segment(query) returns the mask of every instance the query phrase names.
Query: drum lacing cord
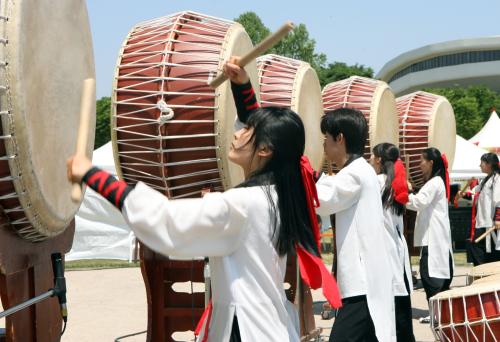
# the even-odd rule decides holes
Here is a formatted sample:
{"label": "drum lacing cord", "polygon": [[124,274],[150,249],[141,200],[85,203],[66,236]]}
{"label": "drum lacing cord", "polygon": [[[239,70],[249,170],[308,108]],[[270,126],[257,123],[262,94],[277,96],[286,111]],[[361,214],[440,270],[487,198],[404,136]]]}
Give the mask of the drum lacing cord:
{"label": "drum lacing cord", "polygon": [[[476,321],[470,321],[468,312],[467,311],[467,303],[465,295],[461,295],[463,312],[465,316],[464,321],[460,323],[454,323],[453,314],[453,302],[454,298],[448,298],[447,302],[449,309],[449,317],[450,323],[445,325],[441,325],[442,302],[438,300],[437,302],[438,306],[437,319],[438,322],[435,322],[435,315],[431,313],[431,327],[434,334],[437,339],[445,338],[446,341],[455,342],[455,337],[459,338],[461,342],[465,342],[460,335],[458,328],[463,327],[467,334],[467,342],[469,341],[469,333],[473,335],[474,341],[481,341],[472,328],[474,326],[481,325],[483,328],[483,336],[486,336],[486,329],[496,342],[500,341],[496,337],[491,327],[490,323],[500,321],[500,316],[492,319],[488,319],[484,310],[483,298],[482,297],[483,293],[479,293],[474,295],[478,297],[478,299],[481,311],[481,319]],[[500,301],[497,288],[493,290],[496,303],[496,309],[500,308]],[[451,328],[453,340],[450,340],[442,330]]]}

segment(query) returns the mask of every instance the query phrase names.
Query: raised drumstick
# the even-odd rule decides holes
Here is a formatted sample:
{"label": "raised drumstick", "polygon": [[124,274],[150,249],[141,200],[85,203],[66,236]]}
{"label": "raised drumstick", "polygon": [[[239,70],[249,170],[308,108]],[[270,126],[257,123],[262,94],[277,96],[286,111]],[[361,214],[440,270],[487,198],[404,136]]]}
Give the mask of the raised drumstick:
{"label": "raised drumstick", "polygon": [[[92,114],[93,102],[95,102],[95,79],[89,78],[84,81],[82,89],[80,113],[80,120],[77,138],[76,150],[75,155],[81,156],[85,156],[86,154],[88,140],[89,126],[90,119]],[[82,197],[82,190],[81,185],[77,183],[73,183],[72,187],[71,196],[72,201],[76,203],[80,201]]]}
{"label": "raised drumstick", "polygon": [[[277,31],[267,37],[256,46],[253,49],[243,56],[242,56],[238,62],[238,66],[243,67],[245,66],[258,57],[274,46],[290,32],[294,27],[293,23],[287,22]],[[209,82],[209,85],[214,89],[218,87],[228,78],[224,73],[220,73],[216,78]]]}

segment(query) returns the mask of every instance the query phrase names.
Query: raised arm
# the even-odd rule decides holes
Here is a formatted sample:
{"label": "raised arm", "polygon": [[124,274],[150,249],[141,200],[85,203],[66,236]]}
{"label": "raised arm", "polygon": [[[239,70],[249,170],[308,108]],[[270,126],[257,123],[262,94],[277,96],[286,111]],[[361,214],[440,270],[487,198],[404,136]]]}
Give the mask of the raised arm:
{"label": "raised arm", "polygon": [[437,194],[439,190],[438,185],[436,179],[431,179],[423,186],[417,194],[410,194],[408,203],[406,204],[406,208],[410,210],[417,211],[423,210],[431,204]]}
{"label": "raised arm", "polygon": [[344,210],[352,206],[359,198],[361,191],[361,184],[360,179],[355,175],[347,172],[345,173],[340,173],[334,176],[322,175],[316,184],[320,206],[316,211],[320,215],[324,216],[333,214]]}

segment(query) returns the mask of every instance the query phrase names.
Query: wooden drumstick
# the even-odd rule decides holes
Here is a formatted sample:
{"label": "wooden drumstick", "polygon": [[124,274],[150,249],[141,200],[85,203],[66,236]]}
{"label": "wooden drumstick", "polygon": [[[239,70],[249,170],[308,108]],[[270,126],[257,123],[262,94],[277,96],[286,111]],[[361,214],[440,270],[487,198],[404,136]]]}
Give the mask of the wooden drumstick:
{"label": "wooden drumstick", "polygon": [[484,239],[489,234],[495,230],[497,228],[494,226],[486,230],[486,232],[479,236],[475,241],[475,243],[477,243]]}
{"label": "wooden drumstick", "polygon": [[[86,156],[86,153],[88,141],[89,125],[91,117],[93,113],[92,108],[95,101],[95,79],[89,78],[84,81],[82,89],[80,113],[80,120],[77,138],[76,150],[75,155],[78,156]],[[71,196],[72,201],[76,203],[80,201],[82,197],[82,189],[81,184],[73,183],[72,187]]]}
{"label": "wooden drumstick", "polygon": [[[277,31],[267,37],[256,46],[253,49],[243,56],[242,56],[238,62],[238,66],[243,67],[245,66],[258,57],[274,46],[290,32],[294,28],[294,24],[291,22],[287,22]],[[209,82],[209,85],[214,89],[220,86],[223,82],[227,80],[227,76],[223,73],[220,73],[216,78]]]}

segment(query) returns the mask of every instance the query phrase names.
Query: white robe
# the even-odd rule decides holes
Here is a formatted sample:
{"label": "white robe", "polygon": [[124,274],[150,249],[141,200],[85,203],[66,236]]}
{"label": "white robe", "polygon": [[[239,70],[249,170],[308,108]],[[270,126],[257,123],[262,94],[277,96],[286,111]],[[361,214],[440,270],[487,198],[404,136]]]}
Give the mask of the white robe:
{"label": "white robe", "polygon": [[[493,221],[496,208],[500,206],[500,175],[497,174],[489,178],[483,187],[479,195],[477,202],[476,215],[475,228],[484,228],[488,229],[494,225]],[[498,232],[494,232],[488,235],[486,242],[487,251],[491,250],[491,239],[492,237],[498,251],[500,248],[500,235]],[[480,191],[481,187],[478,185],[472,189],[473,194],[474,194]]]}
{"label": "white robe", "polygon": [[345,167],[335,176],[322,176],[317,183],[317,187],[320,206],[317,210],[317,214],[324,215],[336,214],[336,241],[338,262],[337,263],[337,281],[342,298],[362,295],[366,295],[369,312],[374,324],[376,335],[379,341],[387,342],[396,341],[394,298],[392,287],[393,274],[389,261],[389,254],[385,244],[384,220],[379,186],[376,174],[372,167],[362,158],[358,158]]}
{"label": "white robe", "polygon": [[[157,252],[168,256],[183,257],[209,256],[212,280],[212,296],[213,310],[210,324],[208,342],[223,342],[229,340],[234,314],[237,316],[242,341],[299,341],[297,312],[287,299],[284,291],[283,284],[286,268],[286,257],[279,257],[272,241],[273,230],[270,218],[268,201],[262,187],[235,188],[222,193],[210,193],[200,199],[169,200],[162,194],[139,182],[126,198],[122,211],[127,222],[140,240]],[[272,193],[276,200],[276,194],[272,187]]]}
{"label": "white robe", "polygon": [[[413,288],[411,269],[408,249],[405,237],[404,236],[404,224],[402,215],[397,215],[389,208],[384,208],[384,223],[386,235],[386,243],[389,253],[391,266],[394,274],[393,285],[394,296],[404,296],[409,295],[405,285],[404,277],[406,276],[409,286],[410,294]],[[378,177],[381,192],[384,188],[387,177],[385,174],[379,174]]]}
{"label": "white robe", "polygon": [[417,194],[409,194],[409,201],[406,206],[409,209],[417,212],[414,235],[414,247],[428,246],[428,268],[430,277],[442,279],[450,279],[450,271],[449,258],[452,253],[452,243],[449,216],[448,213],[448,203],[445,186],[441,177],[435,176],[426,182]]}

